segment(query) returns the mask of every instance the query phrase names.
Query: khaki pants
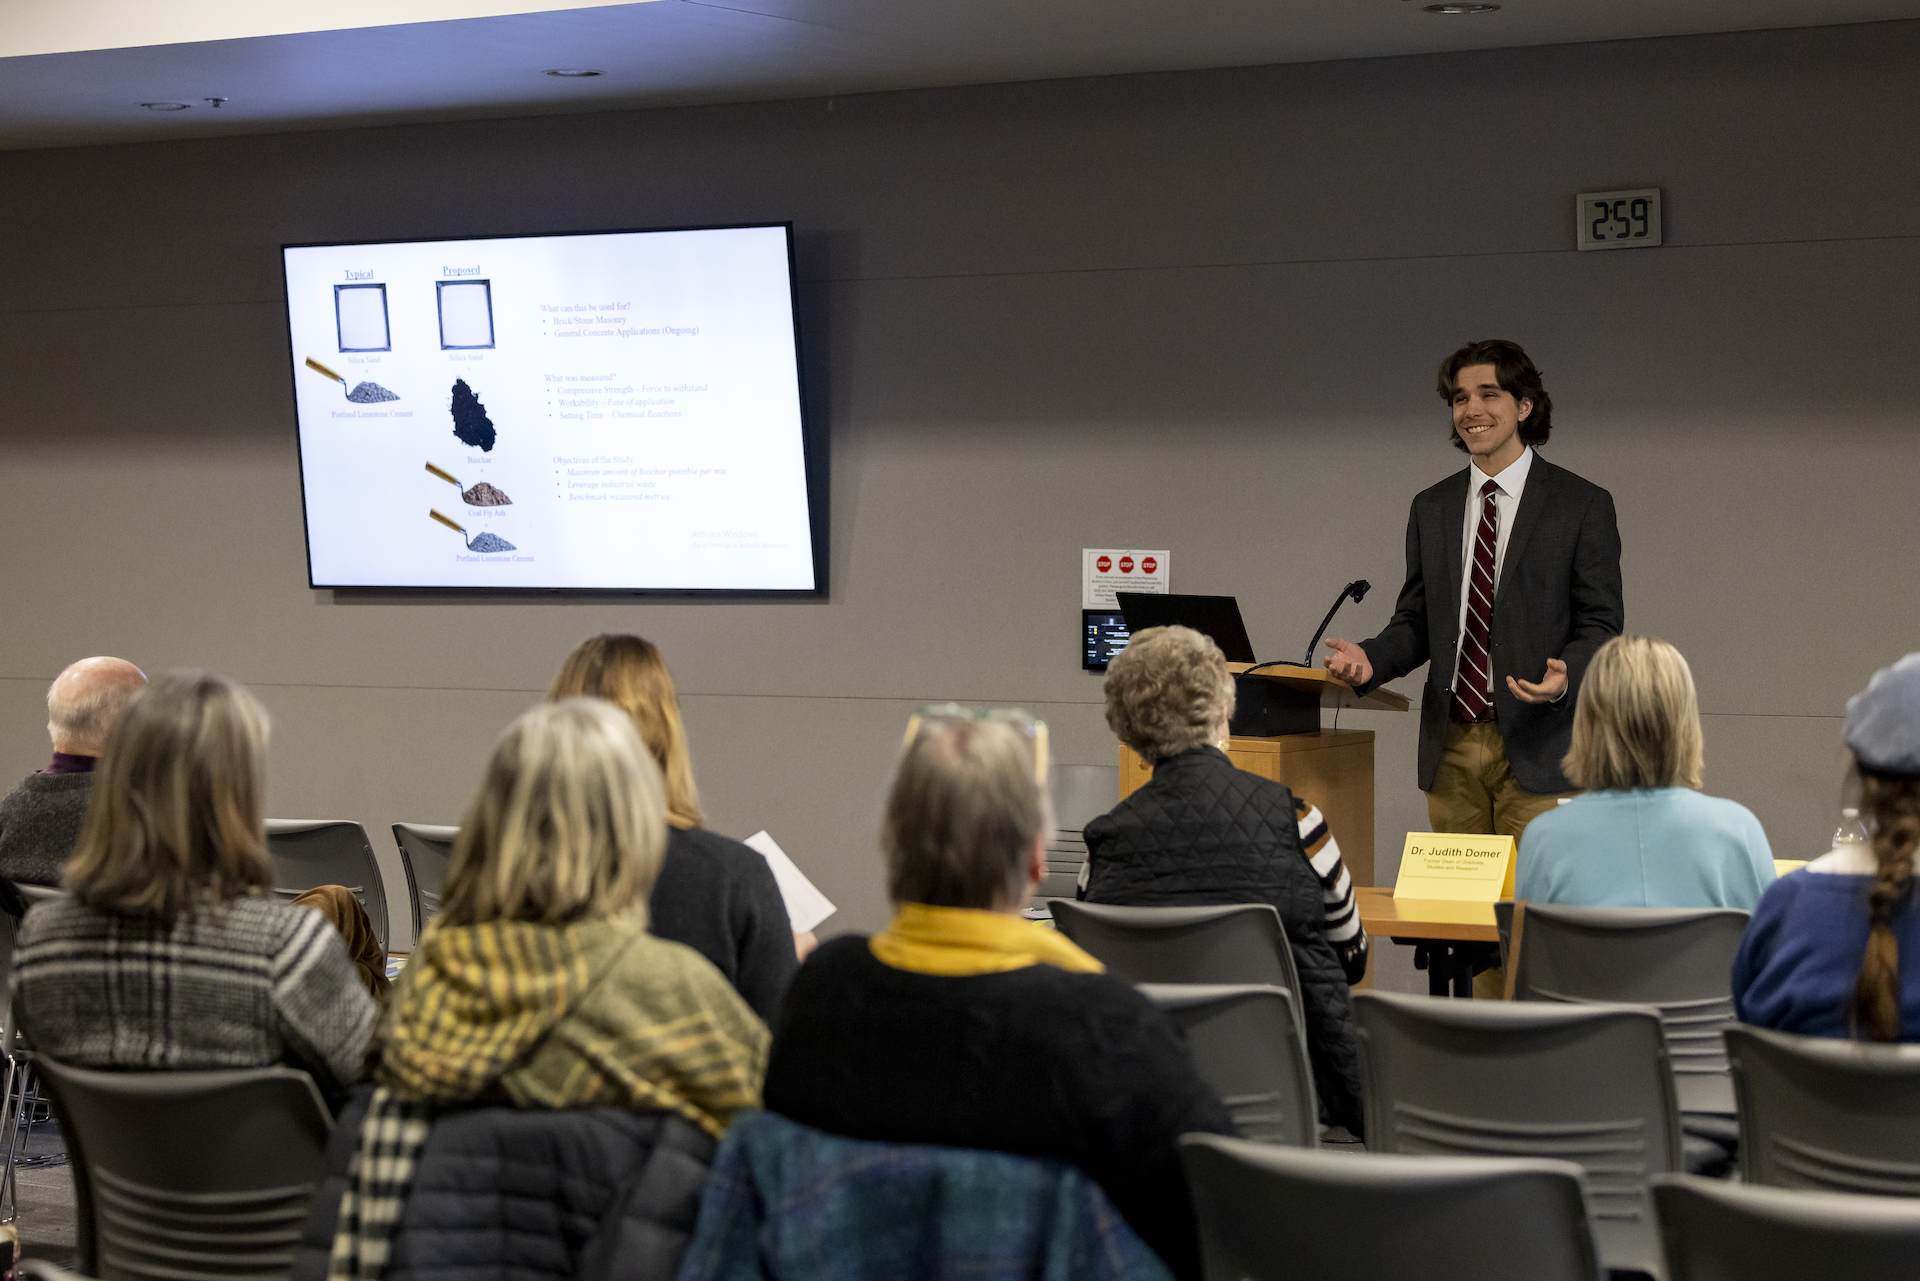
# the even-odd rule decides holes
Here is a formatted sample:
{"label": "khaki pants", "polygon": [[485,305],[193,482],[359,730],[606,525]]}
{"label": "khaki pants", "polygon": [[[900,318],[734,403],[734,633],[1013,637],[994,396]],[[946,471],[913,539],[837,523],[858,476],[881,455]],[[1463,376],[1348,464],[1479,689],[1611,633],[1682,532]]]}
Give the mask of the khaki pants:
{"label": "khaki pants", "polygon": [[[1431,789],[1426,793],[1431,831],[1512,835],[1517,842],[1532,819],[1556,806],[1561,798],[1576,793],[1538,794],[1525,791],[1514,779],[1505,758],[1503,740],[1496,722],[1488,721],[1470,724],[1450,723],[1442,756]],[[1497,968],[1474,976],[1475,999],[1500,999],[1504,996],[1505,970]]]}

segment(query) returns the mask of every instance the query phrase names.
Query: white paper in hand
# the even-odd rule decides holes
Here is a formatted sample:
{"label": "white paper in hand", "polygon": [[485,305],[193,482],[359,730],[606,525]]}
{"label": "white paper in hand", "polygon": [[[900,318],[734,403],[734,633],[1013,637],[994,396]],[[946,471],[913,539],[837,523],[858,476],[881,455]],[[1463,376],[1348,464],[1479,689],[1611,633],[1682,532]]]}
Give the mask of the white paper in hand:
{"label": "white paper in hand", "polygon": [[797,933],[812,931],[837,909],[800,870],[766,831],[762,830],[747,838],[744,843],[758,852],[768,861],[784,900],[790,919],[792,930]]}

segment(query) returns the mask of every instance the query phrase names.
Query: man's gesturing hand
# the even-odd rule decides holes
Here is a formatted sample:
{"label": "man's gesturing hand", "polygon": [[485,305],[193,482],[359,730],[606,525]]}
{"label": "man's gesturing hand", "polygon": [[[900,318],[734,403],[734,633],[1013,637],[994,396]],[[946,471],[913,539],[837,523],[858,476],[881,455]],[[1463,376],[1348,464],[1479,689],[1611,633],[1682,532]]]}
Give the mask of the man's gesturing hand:
{"label": "man's gesturing hand", "polygon": [[1373,671],[1370,660],[1362,648],[1348,641],[1337,639],[1328,639],[1323,644],[1335,652],[1325,658],[1325,666],[1331,673],[1355,687],[1363,686],[1372,679]]}
{"label": "man's gesturing hand", "polygon": [[1547,663],[1547,672],[1541,682],[1537,683],[1516,680],[1512,675],[1507,678],[1510,689],[1514,696],[1524,702],[1535,704],[1548,703],[1558,700],[1566,691],[1568,683],[1568,666],[1563,660],[1550,658]]}

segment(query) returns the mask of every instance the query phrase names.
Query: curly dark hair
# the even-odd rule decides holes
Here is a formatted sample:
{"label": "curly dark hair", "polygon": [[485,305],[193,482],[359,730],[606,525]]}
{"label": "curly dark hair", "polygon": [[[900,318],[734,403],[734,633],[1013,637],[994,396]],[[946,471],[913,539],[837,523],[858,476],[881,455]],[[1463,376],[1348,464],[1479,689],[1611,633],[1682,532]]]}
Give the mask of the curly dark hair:
{"label": "curly dark hair", "polygon": [[[1506,339],[1487,339],[1469,343],[1444,360],[1439,369],[1437,390],[1442,400],[1452,405],[1458,373],[1466,367],[1488,363],[1494,367],[1498,384],[1517,400],[1532,400],[1532,410],[1520,421],[1518,433],[1524,444],[1534,446],[1546,443],[1551,433],[1551,400],[1532,361],[1518,344]],[[1450,425],[1449,436],[1456,448],[1465,453],[1467,447]]]}

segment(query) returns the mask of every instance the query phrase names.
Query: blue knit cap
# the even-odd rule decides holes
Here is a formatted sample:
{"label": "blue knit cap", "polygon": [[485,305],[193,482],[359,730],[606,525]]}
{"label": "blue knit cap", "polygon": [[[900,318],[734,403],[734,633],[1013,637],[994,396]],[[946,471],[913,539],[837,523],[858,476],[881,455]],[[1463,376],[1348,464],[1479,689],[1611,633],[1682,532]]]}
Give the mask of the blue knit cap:
{"label": "blue knit cap", "polygon": [[1845,727],[1845,741],[1863,767],[1877,773],[1920,776],[1920,653],[1911,653],[1891,666],[1875,673],[1866,689],[1848,700]]}

